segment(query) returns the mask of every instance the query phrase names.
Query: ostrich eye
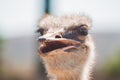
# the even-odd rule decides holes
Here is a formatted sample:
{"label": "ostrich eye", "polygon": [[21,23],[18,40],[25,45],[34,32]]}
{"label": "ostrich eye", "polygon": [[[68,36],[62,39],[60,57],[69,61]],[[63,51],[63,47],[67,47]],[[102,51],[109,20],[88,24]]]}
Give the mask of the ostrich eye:
{"label": "ostrich eye", "polygon": [[40,33],[41,36],[44,35],[47,30],[43,28],[39,28],[36,32]]}
{"label": "ostrich eye", "polygon": [[83,36],[86,36],[88,34],[88,30],[86,26],[87,25],[82,25],[78,27],[77,26],[76,31],[77,33]]}

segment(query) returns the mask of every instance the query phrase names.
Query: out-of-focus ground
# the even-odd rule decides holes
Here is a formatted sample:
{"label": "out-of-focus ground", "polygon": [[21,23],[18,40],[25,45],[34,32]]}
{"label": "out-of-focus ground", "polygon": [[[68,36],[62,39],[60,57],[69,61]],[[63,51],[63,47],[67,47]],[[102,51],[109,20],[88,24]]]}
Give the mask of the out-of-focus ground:
{"label": "out-of-focus ground", "polygon": [[[25,36],[27,37],[23,37],[11,39],[5,40],[3,41],[1,49],[2,53],[0,57],[1,61],[0,71],[1,71],[0,75],[1,79],[0,80],[36,80],[46,80],[46,73],[43,66],[41,62],[41,60],[37,54],[37,49],[38,45],[36,41],[36,37],[34,36]],[[120,55],[120,38],[119,34],[111,34],[99,33],[95,33],[97,34],[92,34],[94,38],[96,45],[96,64],[94,70],[93,76],[95,77],[95,80],[120,80],[120,63],[119,59]]]}

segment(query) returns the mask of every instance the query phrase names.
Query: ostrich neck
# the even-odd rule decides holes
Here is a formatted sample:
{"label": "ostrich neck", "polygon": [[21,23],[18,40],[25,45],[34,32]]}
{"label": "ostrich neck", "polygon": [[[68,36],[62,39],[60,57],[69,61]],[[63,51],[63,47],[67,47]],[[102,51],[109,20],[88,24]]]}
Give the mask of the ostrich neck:
{"label": "ostrich neck", "polygon": [[[86,78],[87,79],[83,79],[82,74],[83,76],[83,70],[79,69],[80,70],[76,69],[78,70],[73,71],[75,70],[68,70],[70,71],[63,70],[65,71],[61,70],[57,70],[51,71],[49,72],[48,70],[48,75],[50,79],[48,80],[89,80]],[[86,77],[88,76],[87,74]]]}

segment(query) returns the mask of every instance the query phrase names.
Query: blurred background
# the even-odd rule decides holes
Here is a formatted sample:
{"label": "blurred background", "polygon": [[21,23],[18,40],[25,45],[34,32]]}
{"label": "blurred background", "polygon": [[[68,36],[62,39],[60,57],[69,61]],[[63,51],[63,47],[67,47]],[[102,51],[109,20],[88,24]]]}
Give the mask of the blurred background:
{"label": "blurred background", "polygon": [[37,39],[37,35],[35,32],[36,29],[40,18],[45,14],[45,12],[55,15],[73,14],[78,13],[85,14],[91,17],[93,21],[93,27],[91,31],[92,36],[93,35],[96,45],[96,63],[93,74],[94,78],[94,80],[120,80],[120,14],[120,9],[119,11],[120,5],[119,6],[120,1],[118,0],[0,0],[0,80],[46,80],[46,73],[43,65],[41,60],[37,54],[37,49],[38,45],[36,39]]}

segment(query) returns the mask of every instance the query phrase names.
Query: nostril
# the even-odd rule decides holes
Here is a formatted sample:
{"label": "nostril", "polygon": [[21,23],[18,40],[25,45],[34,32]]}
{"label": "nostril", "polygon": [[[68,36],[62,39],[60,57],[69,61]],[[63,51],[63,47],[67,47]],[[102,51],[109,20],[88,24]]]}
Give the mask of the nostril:
{"label": "nostril", "polygon": [[61,36],[60,35],[56,35],[55,38],[61,38]]}
{"label": "nostril", "polygon": [[38,41],[43,42],[47,39],[44,38],[39,38]]}

